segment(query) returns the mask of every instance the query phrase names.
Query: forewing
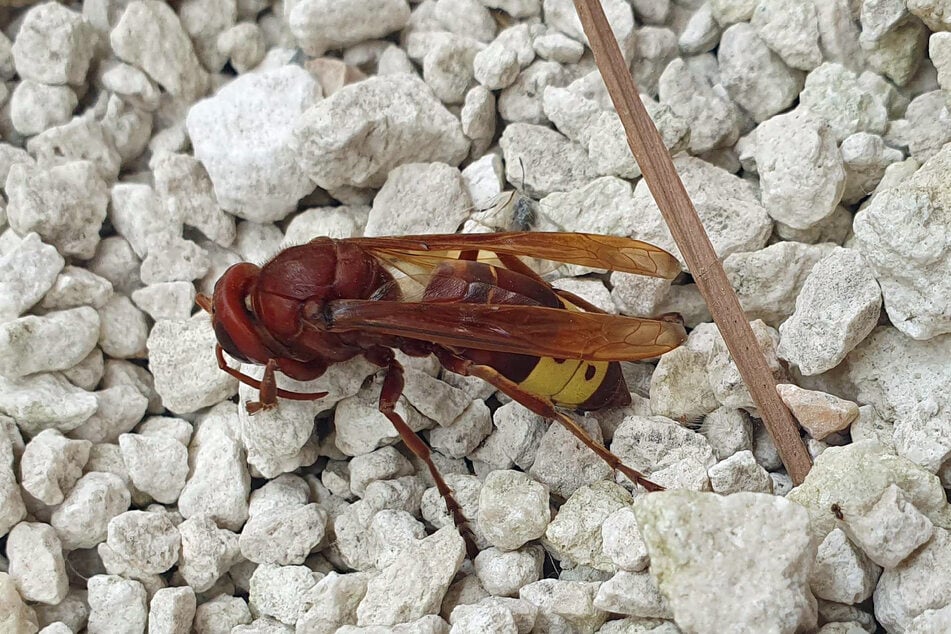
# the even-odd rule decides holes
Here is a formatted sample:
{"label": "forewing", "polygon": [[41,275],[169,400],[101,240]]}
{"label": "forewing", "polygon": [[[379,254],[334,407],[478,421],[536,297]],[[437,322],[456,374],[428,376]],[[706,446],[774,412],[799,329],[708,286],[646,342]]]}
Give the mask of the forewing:
{"label": "forewing", "polygon": [[409,303],[393,301],[338,300],[329,303],[321,318],[325,327],[334,332],[357,330],[430,342],[449,347],[478,349],[557,358],[566,358],[596,361],[632,361],[655,357],[679,346],[687,338],[682,325],[672,322],[534,306],[460,303]]}
{"label": "forewing", "polygon": [[592,234],[560,232],[505,232],[477,234],[443,234],[391,237],[355,238],[351,240],[409,275],[418,274],[446,259],[457,259],[462,252],[478,252],[478,259],[494,264],[499,263],[493,254],[504,254],[542,259],[591,267],[674,279],[681,271],[680,264],[671,254],[651,244],[629,238]]}

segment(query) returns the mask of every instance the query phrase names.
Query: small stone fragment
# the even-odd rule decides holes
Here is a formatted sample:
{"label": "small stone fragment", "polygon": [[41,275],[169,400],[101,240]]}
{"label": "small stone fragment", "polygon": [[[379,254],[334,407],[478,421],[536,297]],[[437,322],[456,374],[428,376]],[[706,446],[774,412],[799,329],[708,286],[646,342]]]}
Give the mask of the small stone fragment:
{"label": "small stone fragment", "polygon": [[47,524],[32,522],[21,522],[12,529],[7,537],[6,546],[6,553],[9,560],[9,573],[23,599],[53,605],[60,603],[66,596],[68,589],[68,581],[61,542],[54,529]]}
{"label": "small stone fragment", "polygon": [[92,443],[85,440],[70,440],[54,429],[46,429],[38,434],[27,444],[20,461],[21,485],[31,495],[49,506],[60,504],[81,476],[89,455]]}
{"label": "small stone fragment", "polygon": [[87,631],[91,634],[120,633],[134,634],[145,630],[147,619],[147,593],[142,583],[113,575],[94,575],[87,582],[90,611]]}
{"label": "small stone fragment", "polygon": [[849,541],[845,532],[837,528],[828,534],[818,548],[816,567],[810,582],[813,593],[819,598],[853,605],[870,598],[882,569],[874,563],[860,550]]}
{"label": "small stone fragment", "polygon": [[762,493],[773,493],[773,485],[768,472],[761,466],[756,461],[752,451],[746,450],[736,453],[713,466],[708,470],[711,486],[714,492],[726,495],[743,491]]}

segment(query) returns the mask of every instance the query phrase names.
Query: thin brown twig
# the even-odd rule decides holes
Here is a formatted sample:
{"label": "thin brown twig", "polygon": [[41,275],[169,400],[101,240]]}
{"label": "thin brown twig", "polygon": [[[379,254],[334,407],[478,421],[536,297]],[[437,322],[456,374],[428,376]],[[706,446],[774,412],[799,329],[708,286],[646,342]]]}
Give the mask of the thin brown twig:
{"label": "thin brown twig", "polygon": [[694,207],[675,169],[669,153],[640,99],[634,81],[598,0],[573,0],[597,64],[624,128],[629,144],[646,182],[704,298],[768,431],[793,482],[800,485],[811,467],[811,459],[799,435],[798,426],[776,393],[776,382],[758,345],[737,297],[713,248]]}

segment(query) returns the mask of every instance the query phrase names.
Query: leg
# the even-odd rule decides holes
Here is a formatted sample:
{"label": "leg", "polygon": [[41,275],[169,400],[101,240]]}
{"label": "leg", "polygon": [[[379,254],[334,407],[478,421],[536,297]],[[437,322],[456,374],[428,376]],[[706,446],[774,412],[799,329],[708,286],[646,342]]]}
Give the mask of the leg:
{"label": "leg", "polygon": [[403,367],[392,357],[388,364],[379,402],[379,409],[393,424],[405,445],[426,464],[440,494],[443,498],[457,528],[465,542],[469,559],[473,560],[478,553],[471,530],[459,504],[454,498],[451,490],[432,461],[430,448],[408,425],[394,409],[403,389]]}
{"label": "leg", "polygon": [[557,409],[549,399],[523,390],[518,384],[505,377],[489,366],[475,364],[460,358],[442,354],[439,359],[448,369],[459,374],[479,377],[495,387],[536,414],[558,421],[583,443],[605,461],[613,469],[619,471],[633,482],[642,486],[649,491],[664,490],[661,486],[651,481],[639,472],[623,464],[617,456],[591,438],[586,431],[570,417]]}
{"label": "leg", "polygon": [[285,390],[277,387],[275,373],[279,363],[274,359],[270,359],[265,367],[264,375],[261,380],[255,379],[227,365],[223,354],[223,350],[219,344],[216,348],[216,356],[219,368],[246,385],[259,389],[259,402],[250,402],[246,405],[248,412],[253,414],[264,409],[269,409],[277,405],[277,397],[293,400],[317,400],[326,396],[328,392],[302,393]]}

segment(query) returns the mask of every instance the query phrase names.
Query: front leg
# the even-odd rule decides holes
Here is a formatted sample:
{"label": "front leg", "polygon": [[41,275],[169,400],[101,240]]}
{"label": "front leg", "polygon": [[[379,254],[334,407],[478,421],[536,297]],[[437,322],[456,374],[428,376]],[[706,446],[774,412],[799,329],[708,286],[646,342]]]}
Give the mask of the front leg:
{"label": "front leg", "polygon": [[[386,364],[387,371],[380,394],[379,409],[391,422],[398,432],[404,444],[420,459],[425,463],[440,494],[443,498],[456,527],[465,542],[469,559],[473,561],[478,552],[472,532],[458,502],[454,499],[453,494],[432,460],[430,448],[409,426],[395,409],[397,403],[402,393],[404,384],[402,366],[393,356],[392,351],[387,349],[389,358]],[[377,356],[374,362],[387,360]]]}
{"label": "front leg", "polygon": [[225,360],[222,347],[217,344],[216,349],[216,357],[219,368],[246,385],[259,389],[259,400],[246,403],[247,412],[253,414],[276,406],[278,397],[293,400],[318,400],[326,396],[328,392],[301,393],[277,388],[275,371],[281,367],[279,361],[273,358],[268,360],[262,379],[258,380],[243,373],[236,369],[229,366]]}

